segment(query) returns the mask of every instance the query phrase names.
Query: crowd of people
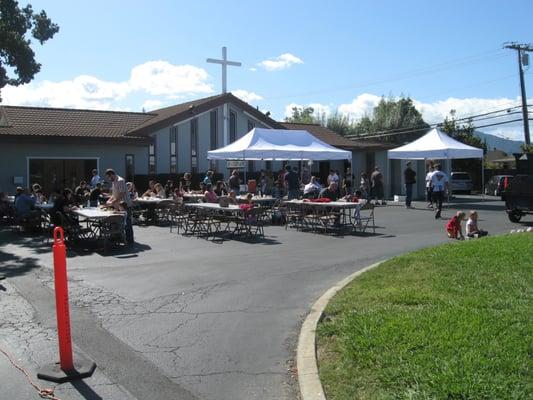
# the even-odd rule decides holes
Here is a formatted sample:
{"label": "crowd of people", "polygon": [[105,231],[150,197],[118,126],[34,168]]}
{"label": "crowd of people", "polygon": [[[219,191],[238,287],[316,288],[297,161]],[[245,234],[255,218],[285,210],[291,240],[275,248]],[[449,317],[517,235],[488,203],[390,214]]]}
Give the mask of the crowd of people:
{"label": "crowd of people", "polygon": [[[194,194],[202,201],[207,203],[242,204],[252,204],[253,196],[270,196],[275,199],[307,199],[311,201],[336,201],[340,199],[355,201],[362,199],[384,205],[384,178],[378,166],[370,175],[363,171],[360,176],[359,186],[355,185],[354,178],[349,172],[342,179],[338,170],[331,169],[324,184],[306,168],[300,174],[297,168],[287,165],[276,174],[271,171],[260,170],[258,178],[249,189],[254,195],[247,192],[246,198],[239,198],[243,184],[238,170],[233,170],[227,180],[215,180],[215,173],[209,169],[199,183],[194,185],[191,173],[186,173],[176,182],[170,179],[163,184],[151,179],[145,191],[139,193],[133,182],[127,182],[112,169],[106,170],[103,178],[93,169],[90,179],[80,181],[74,190],[67,188],[55,190],[47,198],[38,182],[28,188],[17,187],[13,202],[16,219],[29,221],[37,219],[45,204],[55,224],[60,224],[58,213],[67,214],[78,207],[102,207],[125,213],[128,241],[133,242],[133,232],[131,226],[131,208],[139,198],[148,198],[171,199],[180,203],[186,195]],[[436,220],[441,217],[443,200],[448,189],[449,181],[440,164],[430,165],[425,176],[425,182],[427,206],[435,211],[434,216]],[[488,233],[478,227],[478,213],[471,210],[468,221],[464,212],[459,212],[446,223],[446,232],[450,238],[459,239],[484,236]],[[413,187],[416,183],[416,173],[412,168],[411,162],[407,162],[404,172],[404,180],[406,192],[405,206],[411,209]],[[0,216],[7,212],[7,196],[0,192]],[[465,235],[461,227],[461,222],[467,219]]]}

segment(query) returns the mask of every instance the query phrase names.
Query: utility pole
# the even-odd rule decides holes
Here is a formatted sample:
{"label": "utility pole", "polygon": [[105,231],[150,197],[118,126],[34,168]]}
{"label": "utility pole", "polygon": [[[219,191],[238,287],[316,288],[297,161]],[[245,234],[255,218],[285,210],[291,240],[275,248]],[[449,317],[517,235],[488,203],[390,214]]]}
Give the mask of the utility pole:
{"label": "utility pole", "polygon": [[523,67],[523,56],[527,52],[533,52],[533,47],[529,44],[520,44],[513,42],[504,44],[504,48],[512,49],[517,51],[518,59],[520,82],[521,90],[522,106],[523,122],[524,126],[525,144],[530,146],[530,136],[528,116],[527,99],[526,95],[524,78]]}

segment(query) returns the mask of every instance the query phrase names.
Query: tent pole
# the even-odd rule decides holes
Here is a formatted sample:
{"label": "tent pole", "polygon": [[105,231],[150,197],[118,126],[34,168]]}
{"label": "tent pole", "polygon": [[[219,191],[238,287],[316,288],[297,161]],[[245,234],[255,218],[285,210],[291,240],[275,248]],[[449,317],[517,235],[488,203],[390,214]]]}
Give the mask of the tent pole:
{"label": "tent pole", "polygon": [[482,197],[482,201],[485,201],[485,195],[484,184],[485,186],[484,180],[485,182],[484,175],[484,157],[482,157],[481,160],[481,175],[482,183],[481,181]]}

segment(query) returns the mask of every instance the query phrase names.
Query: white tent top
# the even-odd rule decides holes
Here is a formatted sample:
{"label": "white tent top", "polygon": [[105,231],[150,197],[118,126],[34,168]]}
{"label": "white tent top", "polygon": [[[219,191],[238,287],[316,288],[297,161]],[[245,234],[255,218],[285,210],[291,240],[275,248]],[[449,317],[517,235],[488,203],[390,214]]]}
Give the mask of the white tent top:
{"label": "white tent top", "polygon": [[422,137],[412,142],[400,147],[388,151],[388,159],[410,159],[414,160],[433,159],[450,159],[473,158],[483,158],[483,150],[460,142],[450,137],[436,127]]}
{"label": "white tent top", "polygon": [[352,156],[350,151],[342,150],[332,146],[320,140],[307,131],[303,130],[290,130],[272,129],[254,128],[244,136],[236,141],[224,147],[214,150],[208,152],[207,158],[213,160],[342,160],[347,159],[351,160]]}

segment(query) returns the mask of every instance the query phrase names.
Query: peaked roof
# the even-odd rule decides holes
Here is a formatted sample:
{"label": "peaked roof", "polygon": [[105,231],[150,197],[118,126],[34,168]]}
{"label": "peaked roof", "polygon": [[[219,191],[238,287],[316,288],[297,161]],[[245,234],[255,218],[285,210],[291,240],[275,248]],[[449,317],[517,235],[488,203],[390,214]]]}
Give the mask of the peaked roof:
{"label": "peaked roof", "polygon": [[89,137],[119,139],[123,139],[125,133],[147,120],[153,118],[154,114],[146,113],[69,109],[36,107],[8,106],[0,106],[0,136],[20,136]]}
{"label": "peaked roof", "polygon": [[483,150],[472,146],[467,145],[452,138],[443,132],[438,128],[433,128],[426,134],[420,138],[412,142],[405,145],[388,151],[388,159],[445,159],[468,158],[483,158]]}
{"label": "peaked roof", "polygon": [[186,120],[211,109],[227,103],[232,103],[247,112],[260,121],[273,128],[284,128],[280,124],[252,106],[230,93],[227,93],[204,98],[164,108],[151,111],[150,114],[155,114],[155,117],[146,121],[128,132],[127,135],[140,136],[146,136],[160,129]]}
{"label": "peaked roof", "polygon": [[381,143],[350,139],[339,134],[330,129],[319,124],[299,123],[282,122],[281,124],[288,129],[306,130],[319,139],[333,146],[353,150],[376,150],[390,148],[387,144]]}
{"label": "peaked roof", "polygon": [[322,141],[312,134],[305,130],[297,130],[275,129],[254,128],[244,136],[232,143],[224,147],[214,150],[208,152],[208,159],[212,159],[225,160],[229,159],[262,160],[338,160],[351,159],[352,155],[350,151],[342,150]]}

